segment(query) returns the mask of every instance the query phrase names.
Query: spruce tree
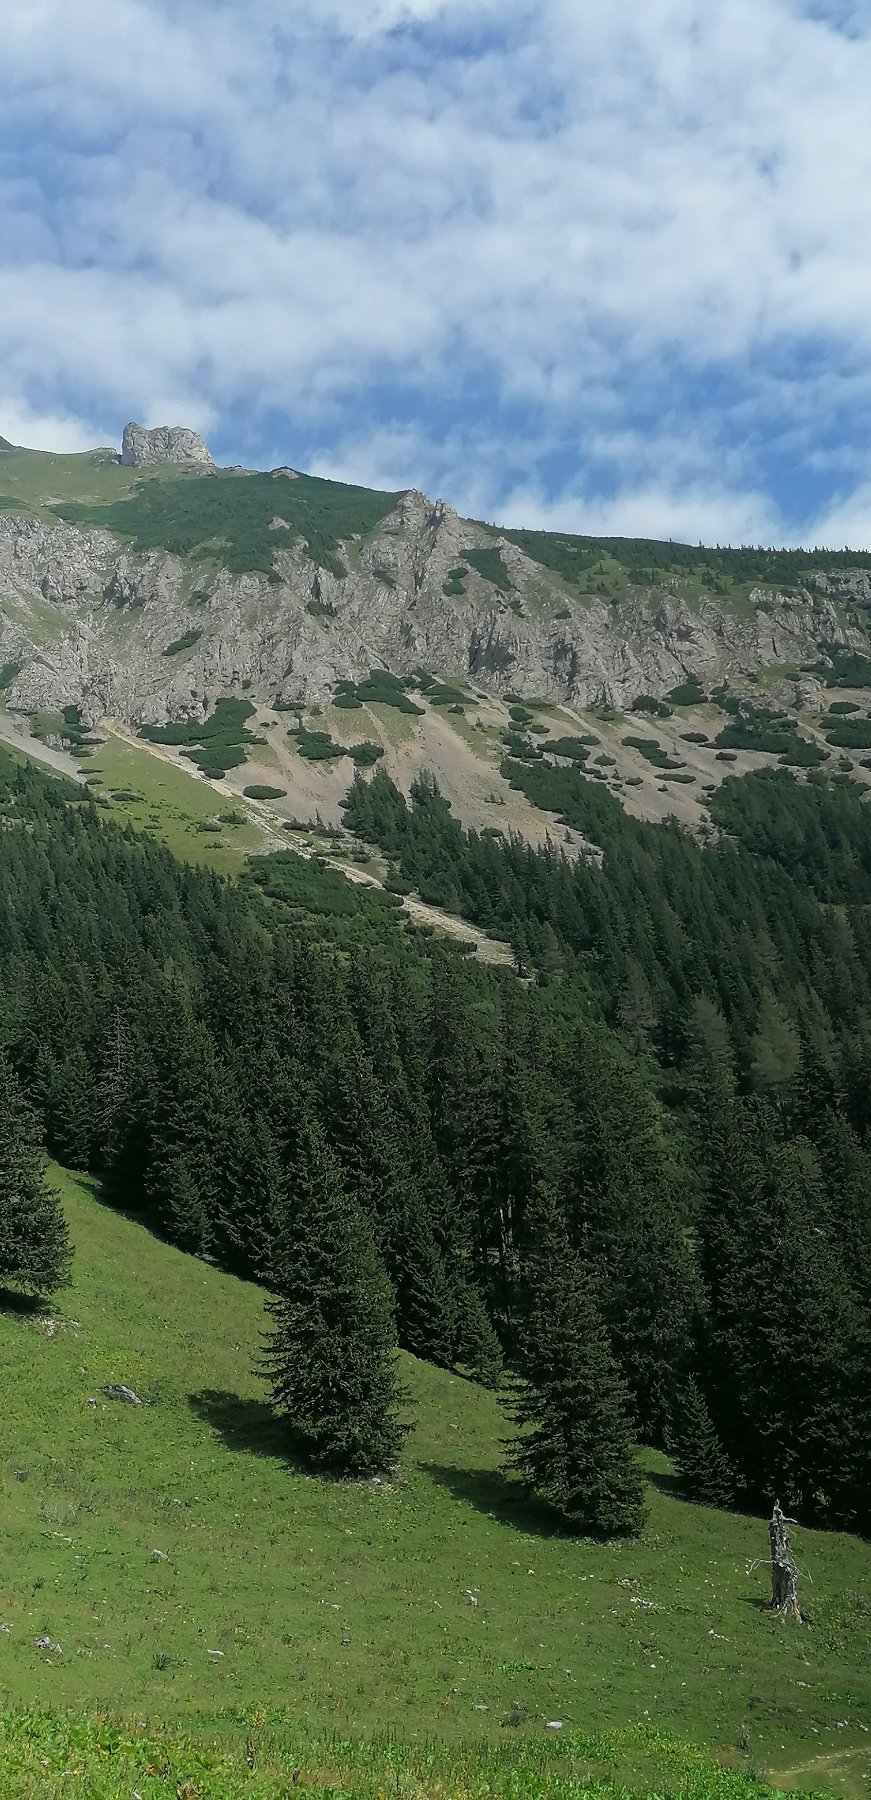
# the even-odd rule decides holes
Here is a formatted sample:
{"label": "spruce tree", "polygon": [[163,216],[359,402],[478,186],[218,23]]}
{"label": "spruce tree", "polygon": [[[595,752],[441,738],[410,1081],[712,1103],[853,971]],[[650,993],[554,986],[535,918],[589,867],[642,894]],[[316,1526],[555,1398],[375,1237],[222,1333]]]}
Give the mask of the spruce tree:
{"label": "spruce tree", "polygon": [[701,1388],[691,1375],[677,1398],[668,1437],[668,1448],[688,1494],[693,1500],[727,1510],[734,1498],[736,1482],[735,1475],[720,1441]]}
{"label": "spruce tree", "polygon": [[459,1342],[457,1359],[473,1377],[485,1387],[496,1389],[501,1385],[504,1371],[502,1349],[480,1294],[469,1282],[457,1282],[457,1307]]}
{"label": "spruce tree", "polygon": [[563,1232],[542,1219],[535,1237],[535,1250],[527,1265],[527,1313],[521,1332],[520,1374],[511,1411],[522,1432],[508,1445],[507,1466],[558,1511],[572,1531],[606,1537],[638,1534],[644,1519],[643,1481],[632,1451],[627,1391],[615,1363],[598,1306],[591,1271],[581,1255],[571,1249]]}
{"label": "spruce tree", "polygon": [[19,1084],[4,1054],[0,1054],[0,1286],[12,1286],[30,1294],[47,1296],[69,1282],[72,1253],[66,1223],[58,1198],[46,1181],[37,1120],[21,1092]]}
{"label": "spruce tree", "polygon": [[291,1206],[276,1249],[273,1274],[277,1295],[266,1304],[273,1323],[263,1364],[276,1406],[284,1416],[290,1437],[314,1469],[338,1476],[369,1476],[392,1466],[407,1430],[397,1417],[402,1398],[396,1366],[396,1339],[390,1286],[375,1253],[370,1224],[342,1189],[335,1162],[313,1117],[300,1120]]}

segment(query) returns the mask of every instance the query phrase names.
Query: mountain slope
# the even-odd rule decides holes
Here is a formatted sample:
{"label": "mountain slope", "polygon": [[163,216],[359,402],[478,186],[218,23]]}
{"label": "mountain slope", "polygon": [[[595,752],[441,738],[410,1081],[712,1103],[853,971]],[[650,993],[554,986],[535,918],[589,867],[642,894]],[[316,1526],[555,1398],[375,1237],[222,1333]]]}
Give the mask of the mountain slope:
{"label": "mountain slope", "polygon": [[[854,1591],[861,1586],[862,1548],[848,1536],[802,1532],[801,1561],[813,1578],[814,1630],[791,1632],[760,1615],[767,1575],[747,1562],[766,1551],[765,1521],[714,1513],[676,1500],[665,1459],[652,1453],[651,1522],[639,1544],[606,1546],[556,1537],[497,1473],[504,1423],[496,1398],[464,1381],[405,1358],[418,1424],[394,1484],[330,1486],[288,1466],[252,1362],[263,1310],[259,1290],[168,1247],[102,1205],[91,1183],[58,1173],[76,1245],[75,1286],[53,1315],[0,1312],[9,1401],[4,1410],[0,1504],[8,1570],[3,1604],[2,1683],[11,1701],[126,1708],[134,1695],[138,1717],[170,1719],[280,1701],[301,1728],[366,1732],[390,1724],[406,1737],[498,1737],[513,1708],[536,1731],[555,1718],[569,1729],[651,1723],[728,1751],[743,1742],[757,1765],[812,1781],[816,1757],[837,1751],[859,1780],[871,1694]],[[147,1404],[135,1409],[104,1399],[104,1385],[131,1384]],[[42,1636],[61,1650],[38,1650]]]}
{"label": "mountain slope", "polygon": [[871,558],[843,553],[708,552],[681,546],[494,529],[468,520],[417,492],[379,494],[280,470],[265,475],[189,463],[127,468],[110,449],[72,457],[16,450],[0,452],[0,654],[9,703],[25,710],[77,705],[88,723],[110,713],[129,723],[202,715],[218,694],[243,691],[259,702],[324,701],[339,681],[358,682],[375,666],[406,676],[420,666],[441,678],[464,677],[489,694],[506,688],[585,706],[597,701],[625,707],[640,693],[663,694],[692,675],[708,687],[743,676],[789,680],[793,704],[806,700],[815,682],[800,669],[824,660],[828,644],[866,649]]}

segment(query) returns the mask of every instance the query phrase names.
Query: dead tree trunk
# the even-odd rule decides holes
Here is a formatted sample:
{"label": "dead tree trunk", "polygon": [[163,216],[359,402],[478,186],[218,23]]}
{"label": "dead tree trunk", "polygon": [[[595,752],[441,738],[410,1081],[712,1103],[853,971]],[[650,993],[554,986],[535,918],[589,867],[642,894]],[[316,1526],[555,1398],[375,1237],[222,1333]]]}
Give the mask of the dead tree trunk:
{"label": "dead tree trunk", "polygon": [[798,1597],[798,1570],[792,1554],[786,1519],[778,1502],[775,1503],[769,1529],[771,1552],[771,1565],[772,1588],[771,1610],[779,1612],[783,1617],[791,1616],[799,1623],[803,1622]]}

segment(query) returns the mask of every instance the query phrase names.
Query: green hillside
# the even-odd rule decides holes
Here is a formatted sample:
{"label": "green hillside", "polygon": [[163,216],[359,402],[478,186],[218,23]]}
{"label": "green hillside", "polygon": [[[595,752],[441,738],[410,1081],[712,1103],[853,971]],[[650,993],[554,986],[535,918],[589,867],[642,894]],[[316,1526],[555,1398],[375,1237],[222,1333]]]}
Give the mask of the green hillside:
{"label": "green hillside", "polygon": [[[462,1379],[405,1358],[418,1423],[396,1480],[377,1485],[327,1485],[289,1467],[251,1361],[263,1306],[259,1290],[170,1248],[102,1205],[92,1182],[58,1173],[77,1250],[73,1287],[50,1316],[24,1309],[0,1313],[6,1401],[2,1417],[2,1691],[7,1705],[98,1708],[153,1721],[217,1721],[238,1710],[277,1707],[298,1734],[395,1732],[413,1744],[540,1732],[554,1719],[568,1732],[653,1727],[711,1747],[740,1767],[788,1773],[791,1785],[823,1782],[859,1795],[869,1760],[860,1722],[871,1722],[866,1613],[858,1592],[868,1554],[847,1535],[800,1533],[800,1560],[813,1580],[808,1629],[789,1628],[766,1616],[766,1571],[749,1566],[767,1547],[763,1521],[696,1508],[677,1499],[667,1459],[649,1451],[651,1515],[641,1542],[605,1545],[561,1538],[498,1473],[503,1420],[497,1399]],[[123,1381],[147,1402],[139,1409],[105,1401],[100,1388]],[[639,1756],[635,1738],[608,1756],[627,1772]]]}
{"label": "green hillside", "polygon": [[70,456],[27,450],[4,450],[0,443],[0,510],[49,513],[77,526],[103,528],[130,542],[138,550],[160,549],[225,566],[236,573],[272,571],[274,551],[302,539],[313,562],[339,575],[346,572],[337,552],[340,542],[371,531],[395,506],[399,496],[311,477],[167,465],[151,470],[125,468],[100,451]]}

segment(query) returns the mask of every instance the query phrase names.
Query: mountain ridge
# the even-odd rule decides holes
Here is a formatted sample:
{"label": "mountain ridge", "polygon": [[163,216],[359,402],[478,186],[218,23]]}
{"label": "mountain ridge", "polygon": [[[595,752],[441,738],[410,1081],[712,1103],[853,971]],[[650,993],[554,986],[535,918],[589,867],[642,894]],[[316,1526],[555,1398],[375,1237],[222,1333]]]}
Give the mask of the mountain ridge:
{"label": "mountain ridge", "polygon": [[74,704],[89,724],[110,713],[133,725],[204,716],[220,693],[246,693],[262,704],[323,703],[341,681],[359,681],[375,666],[404,677],[421,665],[440,679],[462,678],[493,694],[505,688],[578,706],[628,706],[642,692],[658,698],[689,677],[711,686],[754,678],[794,708],[811,703],[830,646],[864,653],[869,647],[871,556],[849,552],[714,550],[665,543],[525,532],[469,520],[415,489],[386,495],[281,469],[270,473],[218,469],[210,462],[128,465],[102,451],[71,457],[15,450],[0,453],[0,653],[9,705],[26,711]]}

